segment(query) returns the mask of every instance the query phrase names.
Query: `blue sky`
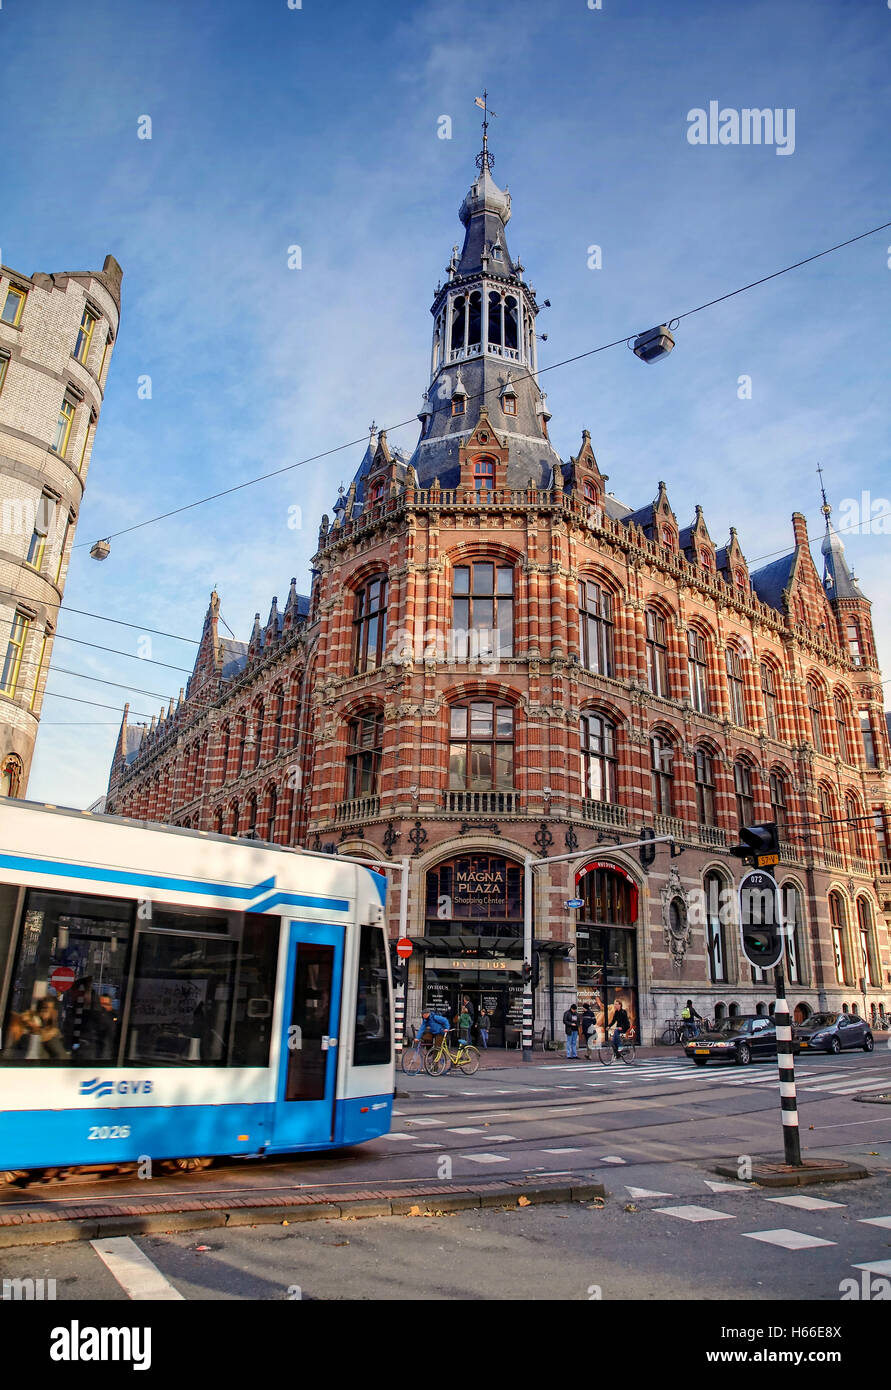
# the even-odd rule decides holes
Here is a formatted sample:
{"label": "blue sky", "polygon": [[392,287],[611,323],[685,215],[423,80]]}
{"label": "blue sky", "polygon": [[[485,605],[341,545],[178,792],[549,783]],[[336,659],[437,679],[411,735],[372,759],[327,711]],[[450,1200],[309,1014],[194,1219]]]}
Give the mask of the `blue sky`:
{"label": "blue sky", "polygon": [[[473,96],[489,87],[496,178],[514,197],[508,240],[543,300],[541,366],[652,325],[891,217],[887,172],[891,12],[884,3],[619,3],[591,11],[584,0],[452,0],[447,6],[412,0],[306,0],[298,11],[279,0],[136,4],[134,0],[5,0],[0,16],[0,244],[3,262],[25,272],[98,268],[109,251],[123,264],[123,314],[66,590],[66,605],[134,623],[133,629],[63,612],[60,632],[134,654],[117,656],[59,640],[52,663],[127,685],[132,709],[151,713],[184,683],[188,675],[133,659],[147,627],[198,638],[211,587],[218,585],[224,618],[240,638],[295,574],[304,593],[319,519],[360,460],[361,446],[116,541],[104,565],[88,559],[90,541],[205,494],[364,435],[368,425],[413,417],[428,379],[431,295],[462,229],[456,217],[481,139]],[[635,507],[652,498],[662,477],[682,526],[700,502],[718,544],[735,524],[748,561],[790,548],[792,510],[804,510],[813,536],[821,533],[816,464],[821,461],[837,515],[844,498],[889,498],[888,385],[891,234],[886,232],[681,323],[672,357],[647,368],[622,347],[546,375],[553,441],[566,458],[587,427],[610,488]],[[103,792],[125,690],[54,672],[49,690],[115,706],[109,710],[47,698],[28,795],[81,806]],[[795,108],[795,148],[689,145],[687,113],[713,100],[725,107]],[[891,625],[884,590],[890,538],[876,533],[845,536],[848,554],[874,607],[880,654],[891,669]],[[189,669],[195,647],[155,636],[151,657]],[[152,116],[152,140],[137,140],[139,116]],[[589,245],[602,246],[602,270],[587,268]],[[303,269],[287,269],[290,245],[301,245]],[[739,376],[752,377],[752,400],[737,398]],[[439,116],[452,117],[452,139],[437,138]],[[152,377],[152,400],[138,399],[137,380]],[[411,448],[416,430],[394,432],[392,442]],[[292,506],[302,508],[303,530],[287,527]]]}

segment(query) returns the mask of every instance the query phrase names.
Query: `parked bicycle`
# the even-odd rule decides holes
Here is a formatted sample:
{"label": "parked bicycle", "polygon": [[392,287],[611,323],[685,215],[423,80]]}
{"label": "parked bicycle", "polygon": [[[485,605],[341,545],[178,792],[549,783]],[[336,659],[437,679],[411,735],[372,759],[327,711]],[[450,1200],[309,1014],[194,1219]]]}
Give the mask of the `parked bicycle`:
{"label": "parked bicycle", "polygon": [[426,1049],[422,1043],[420,1036],[416,1036],[408,1047],[403,1048],[401,1059],[401,1070],[406,1074],[417,1074],[424,1071],[424,1056]]}
{"label": "parked bicycle", "polygon": [[620,1059],[626,1064],[632,1064],[635,1059],[635,1047],[632,1041],[635,1031],[631,1029],[620,1036],[617,1050],[615,1050],[609,1036],[605,1035],[604,1040],[599,1047],[599,1061],[605,1065],[610,1065],[615,1061]]}
{"label": "parked bicycle", "polygon": [[479,1049],[473,1045],[459,1040],[453,1050],[449,1045],[449,1034],[444,1033],[435,1039],[433,1045],[425,1051],[424,1066],[427,1073],[433,1076],[443,1075],[454,1066],[469,1075],[474,1075],[479,1068],[481,1059]]}

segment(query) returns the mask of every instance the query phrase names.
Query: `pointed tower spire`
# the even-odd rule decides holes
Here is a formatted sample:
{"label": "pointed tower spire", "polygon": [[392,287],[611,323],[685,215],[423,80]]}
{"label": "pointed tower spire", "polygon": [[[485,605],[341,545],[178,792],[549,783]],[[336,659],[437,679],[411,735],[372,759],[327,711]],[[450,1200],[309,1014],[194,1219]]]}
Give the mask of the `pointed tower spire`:
{"label": "pointed tower spire", "polygon": [[826,530],[820,549],[824,558],[823,587],[829,600],[840,599],[865,599],[847,562],[843,543],[831,524],[831,506],[828,502],[822,478],[822,467],[818,465],[823,502],[821,510],[825,518]]}

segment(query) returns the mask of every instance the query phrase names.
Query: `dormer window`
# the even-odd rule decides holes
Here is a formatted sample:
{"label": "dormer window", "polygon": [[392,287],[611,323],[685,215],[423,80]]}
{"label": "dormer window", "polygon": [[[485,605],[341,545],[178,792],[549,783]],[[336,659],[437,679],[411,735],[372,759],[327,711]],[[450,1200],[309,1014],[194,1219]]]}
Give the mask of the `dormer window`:
{"label": "dormer window", "polygon": [[492,258],[497,261],[503,261],[503,253],[501,247],[496,245],[492,249]]}
{"label": "dormer window", "polygon": [[495,460],[488,457],[475,460],[473,465],[474,485],[477,492],[483,491],[487,492],[493,490],[495,485]]}
{"label": "dormer window", "polygon": [[597,502],[597,492],[592,482],[586,481],[583,486],[583,495],[586,500],[592,502]]}
{"label": "dormer window", "polygon": [[670,547],[674,547],[674,533],[670,527],[664,526],[661,531],[661,541],[664,546]]}
{"label": "dormer window", "polygon": [[465,396],[454,396],[452,399],[452,416],[462,416],[465,412]]}
{"label": "dormer window", "polygon": [[707,569],[711,569],[713,565],[712,557],[710,552],[703,549],[700,553],[700,563],[703,568]]}
{"label": "dormer window", "polygon": [[369,502],[376,502],[382,499],[384,488],[383,481],[378,481],[371,486],[369,493]]}
{"label": "dormer window", "polygon": [[737,569],[734,573],[734,577],[737,588],[744,590],[748,589],[748,583],[745,575],[742,570]]}
{"label": "dormer window", "polygon": [[517,400],[516,396],[510,395],[505,395],[502,399],[502,407],[505,415],[517,416]]}

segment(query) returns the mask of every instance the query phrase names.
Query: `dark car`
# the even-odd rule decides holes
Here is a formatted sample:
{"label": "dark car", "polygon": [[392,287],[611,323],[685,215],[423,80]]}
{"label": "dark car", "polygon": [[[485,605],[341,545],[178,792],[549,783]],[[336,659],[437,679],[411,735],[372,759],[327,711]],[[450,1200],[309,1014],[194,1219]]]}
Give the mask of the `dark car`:
{"label": "dark car", "polygon": [[847,1048],[855,1048],[870,1052],[874,1049],[874,1040],[872,1032],[865,1020],[856,1014],[834,1013],[812,1013],[804,1023],[795,1026],[793,1036],[799,1041],[801,1048],[810,1051],[825,1051],[836,1054]]}
{"label": "dark car", "polygon": [[[744,1066],[754,1060],[776,1057],[776,1030],[772,1019],[765,1016],[737,1016],[720,1020],[714,1028],[704,1032],[686,1044],[685,1052],[698,1066],[704,1066],[710,1059],[731,1061]],[[798,1041],[793,1036],[793,1054],[799,1051]]]}

